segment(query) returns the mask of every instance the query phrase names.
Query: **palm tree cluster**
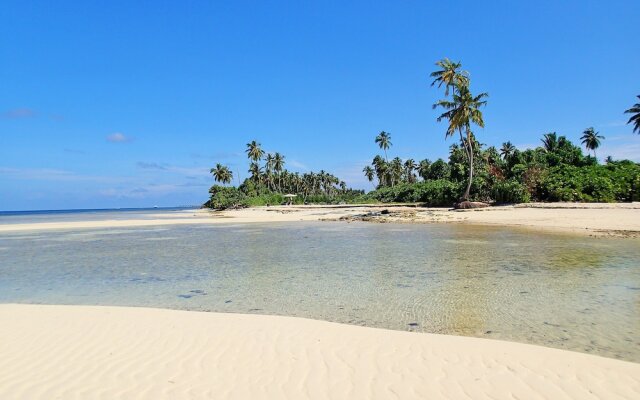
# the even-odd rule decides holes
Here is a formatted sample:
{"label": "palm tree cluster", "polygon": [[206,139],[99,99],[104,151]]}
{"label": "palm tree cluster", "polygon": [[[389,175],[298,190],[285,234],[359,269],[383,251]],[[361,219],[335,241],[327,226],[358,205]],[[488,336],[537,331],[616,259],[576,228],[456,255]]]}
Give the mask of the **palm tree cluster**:
{"label": "palm tree cluster", "polygon": [[[245,152],[249,160],[249,177],[238,188],[247,195],[257,195],[274,193],[283,194],[288,193],[300,195],[306,200],[309,196],[322,196],[333,197],[340,194],[348,193],[353,190],[347,188],[346,183],[335,176],[323,170],[316,173],[312,171],[307,173],[291,172],[285,169],[285,156],[278,152],[268,153],[263,150],[261,144],[254,140],[246,144]],[[228,167],[218,164],[210,170],[215,180],[224,184],[231,183],[232,175]]]}
{"label": "palm tree cluster", "polygon": [[[363,167],[363,172],[368,181],[373,183],[374,179],[377,179],[378,183],[377,187],[394,186],[400,183],[414,183],[418,180],[416,173],[419,173],[419,165],[412,159],[403,160],[397,156],[390,161],[388,160],[387,151],[392,145],[391,140],[391,134],[382,130],[375,138],[375,142],[384,152],[384,158],[377,154],[373,159],[371,165]],[[428,159],[422,161],[428,163]]]}

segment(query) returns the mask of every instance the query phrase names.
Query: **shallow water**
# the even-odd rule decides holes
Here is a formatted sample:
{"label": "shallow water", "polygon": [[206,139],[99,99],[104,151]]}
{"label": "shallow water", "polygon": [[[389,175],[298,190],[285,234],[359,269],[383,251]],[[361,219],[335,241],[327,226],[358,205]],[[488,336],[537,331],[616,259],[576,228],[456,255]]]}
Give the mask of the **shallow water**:
{"label": "shallow water", "polygon": [[0,302],[145,306],[192,310],[288,315],[383,328],[483,337],[536,344],[640,362],[640,241],[636,239],[599,239],[566,235],[533,233],[525,230],[457,225],[415,225],[326,222],[304,223],[172,226],[9,233],[0,233]]}

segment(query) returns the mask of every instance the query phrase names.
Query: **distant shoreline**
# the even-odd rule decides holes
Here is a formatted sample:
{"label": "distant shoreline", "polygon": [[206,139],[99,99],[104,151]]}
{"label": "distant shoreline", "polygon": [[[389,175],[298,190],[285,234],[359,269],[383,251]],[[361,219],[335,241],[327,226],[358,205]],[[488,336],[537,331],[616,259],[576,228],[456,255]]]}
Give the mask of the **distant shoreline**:
{"label": "distant shoreline", "polygon": [[535,231],[548,232],[561,232],[593,236],[640,237],[640,203],[631,203],[531,203],[512,206],[497,206],[488,208],[461,211],[444,208],[426,208],[411,204],[383,204],[276,206],[247,208],[236,210],[215,211],[206,209],[190,209],[167,212],[158,208],[158,213],[149,212],[144,219],[112,219],[46,222],[0,223],[0,232],[109,228],[118,228],[165,225],[183,225],[241,223],[258,223],[312,221],[359,221],[389,223],[449,223],[528,228]]}

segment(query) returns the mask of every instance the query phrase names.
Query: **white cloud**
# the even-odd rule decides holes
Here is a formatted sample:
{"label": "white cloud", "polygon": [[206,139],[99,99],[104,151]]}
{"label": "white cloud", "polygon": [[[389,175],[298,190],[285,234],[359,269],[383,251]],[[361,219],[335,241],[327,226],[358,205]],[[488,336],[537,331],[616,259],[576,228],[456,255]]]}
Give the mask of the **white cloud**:
{"label": "white cloud", "polygon": [[130,142],[132,139],[124,134],[119,132],[115,132],[107,136],[106,139],[108,142],[117,143]]}

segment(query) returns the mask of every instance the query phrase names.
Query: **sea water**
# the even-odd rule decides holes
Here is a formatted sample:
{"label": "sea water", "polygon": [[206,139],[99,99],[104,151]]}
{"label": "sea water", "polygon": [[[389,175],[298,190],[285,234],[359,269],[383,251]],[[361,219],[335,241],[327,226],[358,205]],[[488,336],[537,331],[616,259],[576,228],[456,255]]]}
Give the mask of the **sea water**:
{"label": "sea water", "polygon": [[[298,222],[294,223],[191,225],[11,232],[0,233],[0,303],[77,304],[158,307],[185,310],[286,315],[390,329],[481,337],[536,344],[640,362],[640,239],[595,238],[562,234],[544,234],[520,229],[450,224],[387,224],[328,222]],[[87,219],[77,215],[2,216],[0,223],[36,222]],[[89,219],[116,219],[148,217],[153,211],[92,215]]]}

